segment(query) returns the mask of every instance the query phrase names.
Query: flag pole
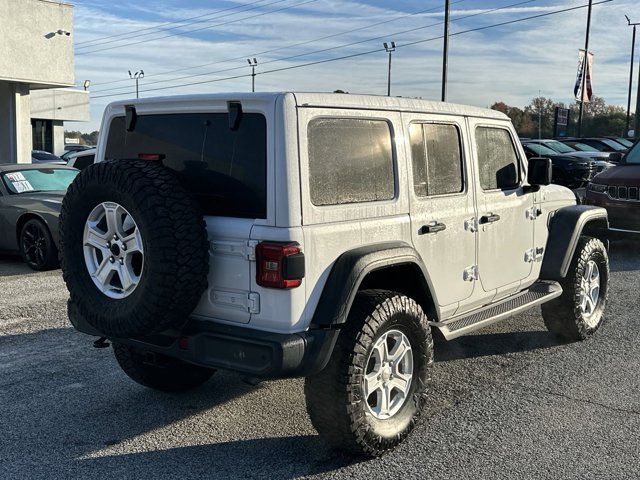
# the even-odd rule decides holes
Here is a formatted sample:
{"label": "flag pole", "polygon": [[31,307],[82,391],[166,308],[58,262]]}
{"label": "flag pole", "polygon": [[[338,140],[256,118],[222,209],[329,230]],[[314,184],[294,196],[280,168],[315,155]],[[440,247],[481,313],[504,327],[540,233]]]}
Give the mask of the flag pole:
{"label": "flag pole", "polygon": [[585,94],[586,82],[586,78],[588,71],[588,59],[590,30],[592,13],[593,0],[589,0],[586,31],[584,60],[582,67],[580,106],[579,112],[578,131],[578,137],[582,137],[583,115]]}

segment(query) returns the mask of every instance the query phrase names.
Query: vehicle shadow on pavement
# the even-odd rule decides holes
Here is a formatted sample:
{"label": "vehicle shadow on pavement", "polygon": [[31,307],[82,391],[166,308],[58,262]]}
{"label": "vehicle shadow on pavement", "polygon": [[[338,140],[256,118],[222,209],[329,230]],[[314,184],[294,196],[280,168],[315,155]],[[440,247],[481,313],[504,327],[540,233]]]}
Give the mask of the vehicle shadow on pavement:
{"label": "vehicle shadow on pavement", "polygon": [[509,354],[556,347],[564,343],[554,334],[547,331],[514,331],[512,332],[491,333],[471,335],[447,342],[443,339],[436,339],[435,352],[435,362],[443,362],[489,356]]}
{"label": "vehicle shadow on pavement", "polygon": [[19,276],[30,275],[40,273],[33,270],[25,264],[20,256],[5,254],[0,254],[0,277]]}
{"label": "vehicle shadow on pavement", "polygon": [[[303,417],[300,435],[276,437],[283,432],[273,420],[293,415],[286,406],[273,402],[273,392],[268,384],[251,386],[242,382],[238,375],[218,371],[204,386],[188,392],[171,394],[154,391],[135,384],[117,367],[111,349],[94,350],[85,337],[69,328],[54,328],[31,333],[0,335],[0,373],[0,424],[3,430],[0,445],[0,478],[16,478],[29,471],[29,478],[102,478],[96,472],[108,472],[108,478],[248,478],[253,477],[294,478],[304,474],[324,473],[355,463],[360,460],[332,452],[317,435],[311,434]],[[245,410],[259,397],[264,399],[257,412]],[[55,463],[58,476],[41,459],[48,458]],[[245,438],[257,435],[255,429],[265,434],[260,438]]]}
{"label": "vehicle shadow on pavement", "polygon": [[247,479],[251,478],[293,479],[308,475],[322,475],[359,462],[364,460],[355,457],[331,452],[318,435],[301,435],[286,437],[272,437],[233,441],[206,445],[197,445],[150,452],[137,453],[78,460],[80,471],[97,472],[112,472],[115,478],[121,475],[136,477],[138,473],[155,478],[171,477],[170,472],[181,478]]}

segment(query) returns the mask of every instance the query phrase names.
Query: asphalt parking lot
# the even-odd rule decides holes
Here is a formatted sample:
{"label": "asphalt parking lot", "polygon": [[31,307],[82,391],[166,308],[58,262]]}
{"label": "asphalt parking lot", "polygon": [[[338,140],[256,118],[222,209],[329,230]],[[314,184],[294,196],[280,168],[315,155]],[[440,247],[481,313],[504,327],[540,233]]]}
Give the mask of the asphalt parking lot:
{"label": "asphalt parking lot", "polygon": [[640,338],[639,327],[640,247],[636,240],[612,243],[611,295],[605,324],[593,340],[578,344],[561,344],[546,331],[537,309],[463,339],[437,346],[428,418],[399,449],[377,460],[365,460],[339,455],[328,450],[313,429],[305,413],[302,380],[277,381],[249,387],[233,374],[218,373],[203,387],[191,393],[170,395],[147,390],[127,379],[117,366],[110,349],[93,349],[89,338],[73,331],[66,318],[66,291],[59,271],[34,274],[13,257],[0,257],[0,478],[295,478],[303,476],[341,478],[638,478],[640,466]]}

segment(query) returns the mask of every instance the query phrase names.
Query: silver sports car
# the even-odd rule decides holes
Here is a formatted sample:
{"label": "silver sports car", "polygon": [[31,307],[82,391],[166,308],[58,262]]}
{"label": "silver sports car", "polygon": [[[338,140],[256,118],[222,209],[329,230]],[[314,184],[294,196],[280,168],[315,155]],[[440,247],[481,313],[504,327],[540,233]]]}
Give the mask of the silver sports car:
{"label": "silver sports car", "polygon": [[79,171],[69,167],[53,164],[0,164],[0,250],[20,253],[27,264],[34,270],[46,270],[58,267],[58,218],[63,197],[68,187]]}

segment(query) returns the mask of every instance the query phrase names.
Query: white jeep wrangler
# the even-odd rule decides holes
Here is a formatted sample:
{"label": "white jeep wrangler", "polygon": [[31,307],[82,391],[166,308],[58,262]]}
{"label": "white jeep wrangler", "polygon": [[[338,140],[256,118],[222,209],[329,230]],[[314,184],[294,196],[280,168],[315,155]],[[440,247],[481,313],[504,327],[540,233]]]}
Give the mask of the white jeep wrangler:
{"label": "white jeep wrangler", "polygon": [[496,111],[411,99],[333,94],[277,93],[188,96],[111,103],[104,115],[95,164],[82,171],[67,191],[61,215],[61,249],[64,278],[70,292],[69,318],[79,331],[111,340],[120,367],[136,382],[161,390],[185,390],[202,384],[218,369],[236,370],[251,378],[304,377],[308,411],[315,427],[334,447],[376,456],[396,446],[410,433],[426,403],[430,364],[434,361],[432,331],[450,340],[540,304],[546,327],[567,340],[585,340],[600,327],[608,293],[609,269],[604,237],[609,225],[605,209],[577,205],[571,190],[550,184],[550,159],[527,160],[509,119]]}

